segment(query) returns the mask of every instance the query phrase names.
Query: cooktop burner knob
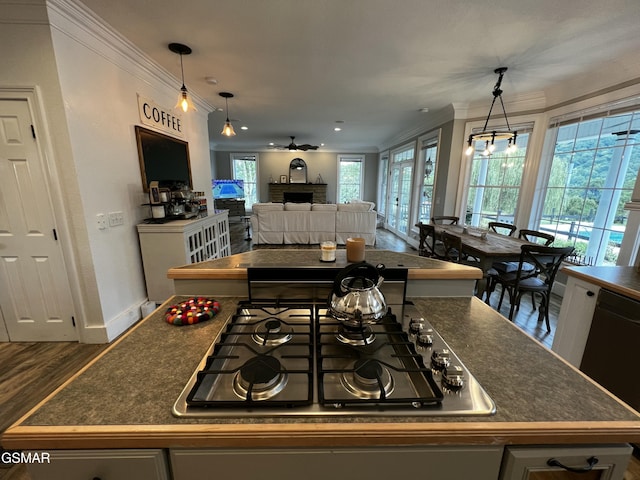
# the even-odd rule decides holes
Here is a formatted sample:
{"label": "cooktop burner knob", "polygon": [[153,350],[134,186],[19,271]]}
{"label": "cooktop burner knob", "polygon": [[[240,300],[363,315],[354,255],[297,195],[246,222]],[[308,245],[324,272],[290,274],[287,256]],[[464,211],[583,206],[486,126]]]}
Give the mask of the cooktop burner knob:
{"label": "cooktop burner knob", "polygon": [[416,339],[416,344],[421,347],[430,347],[433,343],[433,329],[430,328],[422,330],[417,336]]}
{"label": "cooktop burner knob", "polygon": [[441,371],[445,369],[450,363],[450,353],[448,349],[444,349],[440,350],[434,350],[431,357],[431,365],[434,370]]}
{"label": "cooktop burner knob", "polygon": [[420,333],[425,327],[425,322],[424,318],[413,318],[410,320],[409,329],[409,333],[412,334],[416,335]]}
{"label": "cooktop burner knob", "polygon": [[457,390],[463,387],[464,383],[464,373],[462,367],[459,365],[450,365],[445,368],[442,377],[442,381],[445,387],[451,390]]}

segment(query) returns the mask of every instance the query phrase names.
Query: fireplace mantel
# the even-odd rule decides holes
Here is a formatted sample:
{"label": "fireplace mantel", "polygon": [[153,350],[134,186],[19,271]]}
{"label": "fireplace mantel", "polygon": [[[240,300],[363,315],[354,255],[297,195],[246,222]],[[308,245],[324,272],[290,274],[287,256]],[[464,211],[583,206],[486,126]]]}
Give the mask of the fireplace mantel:
{"label": "fireplace mantel", "polygon": [[284,192],[293,193],[313,193],[313,198],[312,203],[326,203],[327,201],[326,196],[327,184],[323,184],[283,183],[282,184],[276,183],[269,183],[269,202],[283,203],[284,199]]}

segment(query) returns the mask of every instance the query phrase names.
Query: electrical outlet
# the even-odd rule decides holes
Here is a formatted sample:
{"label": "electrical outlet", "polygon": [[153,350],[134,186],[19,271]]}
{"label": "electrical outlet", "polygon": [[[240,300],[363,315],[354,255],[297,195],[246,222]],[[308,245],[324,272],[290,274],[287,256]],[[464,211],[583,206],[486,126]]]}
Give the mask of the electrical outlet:
{"label": "electrical outlet", "polygon": [[106,216],[102,213],[96,215],[96,218],[98,229],[103,230],[107,228]]}
{"label": "electrical outlet", "polygon": [[109,215],[109,225],[113,227],[114,226],[123,225],[124,223],[124,216],[122,211],[117,211],[119,212],[110,212]]}

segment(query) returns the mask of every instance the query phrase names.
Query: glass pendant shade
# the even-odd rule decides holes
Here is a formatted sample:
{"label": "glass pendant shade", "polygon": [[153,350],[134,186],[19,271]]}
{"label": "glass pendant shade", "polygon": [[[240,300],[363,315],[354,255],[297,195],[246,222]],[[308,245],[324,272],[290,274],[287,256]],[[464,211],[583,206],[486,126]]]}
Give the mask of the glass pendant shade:
{"label": "glass pendant shade", "polygon": [[225,92],[220,92],[219,95],[225,99],[226,109],[227,114],[226,121],[221,132],[221,134],[228,137],[235,136],[236,134],[233,127],[230,122],[229,118],[228,99],[234,97],[233,93]]}
{"label": "glass pendant shade", "polygon": [[235,136],[236,134],[233,127],[229,121],[228,117],[223,127],[221,134],[227,136]]}
{"label": "glass pendant shade", "polygon": [[186,87],[183,85],[180,92],[177,103],[175,107],[180,108],[186,113],[190,110],[197,111],[196,107],[193,104],[190,100]]}

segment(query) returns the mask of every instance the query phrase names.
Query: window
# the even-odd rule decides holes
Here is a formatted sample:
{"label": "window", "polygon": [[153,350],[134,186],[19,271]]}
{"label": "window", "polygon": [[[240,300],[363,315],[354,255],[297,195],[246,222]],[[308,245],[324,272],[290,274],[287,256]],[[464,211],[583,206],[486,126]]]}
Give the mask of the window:
{"label": "window", "polygon": [[517,128],[518,134],[517,140],[518,150],[514,153],[506,154],[507,140],[495,140],[496,148],[494,153],[488,156],[481,155],[485,147],[484,142],[480,141],[476,142],[474,155],[472,159],[470,181],[467,195],[465,223],[473,226],[484,227],[491,221],[497,221],[514,224],[521,186],[527,146],[530,132],[530,128]]}
{"label": "window", "polygon": [[555,145],[541,217],[538,228],[556,235],[554,246],[573,245],[582,261],[596,265],[615,265],[627,222],[628,213],[623,207],[630,199],[640,166],[640,110],[630,112],[606,115],[550,128],[547,134],[551,140],[555,139]]}
{"label": "window", "polygon": [[417,222],[429,223],[431,217],[435,177],[435,171],[437,156],[437,144],[438,140],[437,137],[428,139],[422,141],[420,161],[423,168],[422,180],[419,190],[419,197],[418,202],[419,208],[417,214]]}
{"label": "window", "polygon": [[231,154],[234,179],[243,180],[244,184],[245,198],[245,204],[248,209],[255,203],[258,203],[257,180],[257,154]]}
{"label": "window", "polygon": [[354,156],[340,155],[338,159],[338,203],[345,203],[355,199],[362,200],[364,172],[364,158],[362,155]]}

